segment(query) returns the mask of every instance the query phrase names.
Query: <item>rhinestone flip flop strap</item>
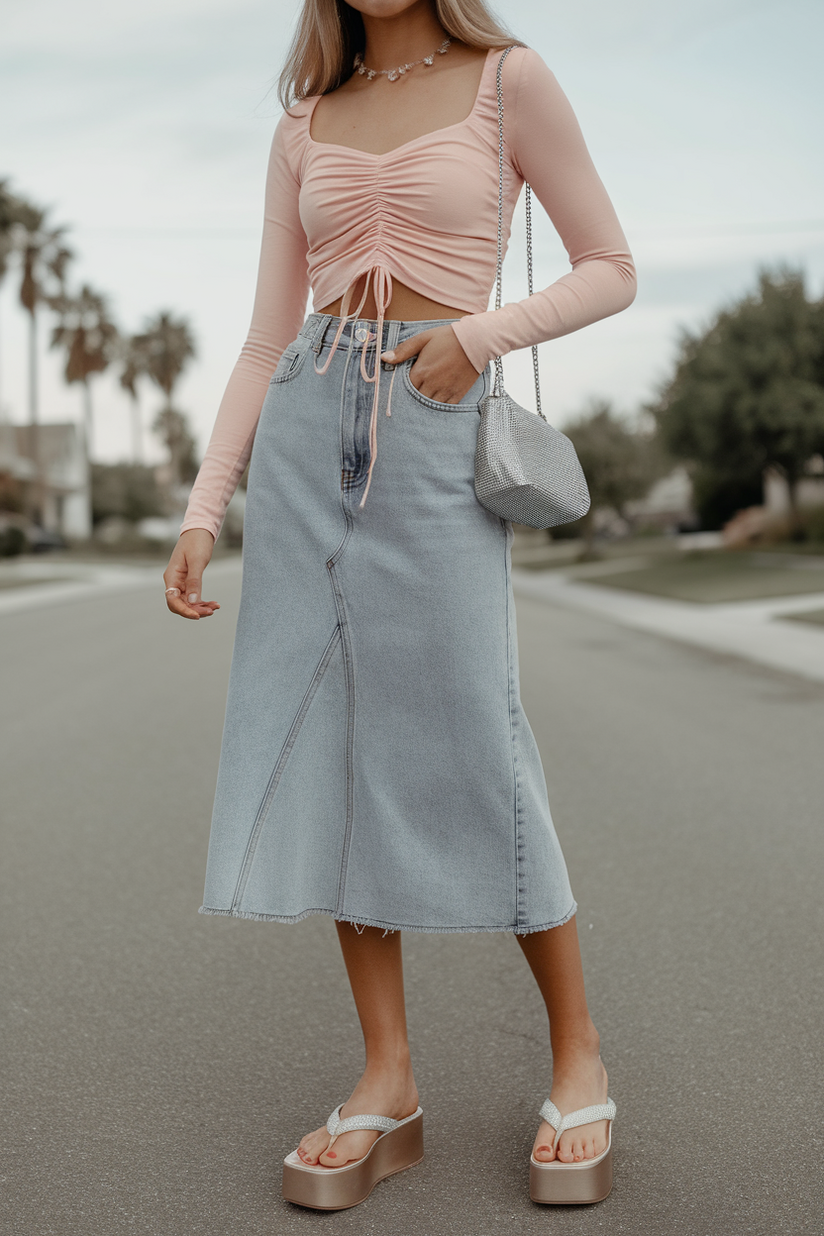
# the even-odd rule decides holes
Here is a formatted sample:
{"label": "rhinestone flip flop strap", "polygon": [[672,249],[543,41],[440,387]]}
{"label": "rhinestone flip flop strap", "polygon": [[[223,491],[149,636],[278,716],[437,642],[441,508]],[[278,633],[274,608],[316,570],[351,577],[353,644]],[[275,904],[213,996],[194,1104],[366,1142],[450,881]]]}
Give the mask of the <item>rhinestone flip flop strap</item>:
{"label": "rhinestone flip flop strap", "polygon": [[598,1104],[574,1111],[563,1116],[550,1099],[546,1099],[539,1112],[540,1117],[553,1127],[556,1132],[553,1149],[557,1148],[562,1133],[571,1128],[604,1119],[613,1120],[616,1114],[616,1105],[609,1097],[605,1104]]}
{"label": "rhinestone flip flop strap", "polygon": [[375,1115],[357,1115],[341,1119],[339,1114],[344,1104],[340,1104],[329,1116],[326,1127],[333,1141],[339,1136],[347,1132],[359,1130],[375,1130],[383,1133],[391,1131],[400,1125],[400,1121],[385,1116]]}

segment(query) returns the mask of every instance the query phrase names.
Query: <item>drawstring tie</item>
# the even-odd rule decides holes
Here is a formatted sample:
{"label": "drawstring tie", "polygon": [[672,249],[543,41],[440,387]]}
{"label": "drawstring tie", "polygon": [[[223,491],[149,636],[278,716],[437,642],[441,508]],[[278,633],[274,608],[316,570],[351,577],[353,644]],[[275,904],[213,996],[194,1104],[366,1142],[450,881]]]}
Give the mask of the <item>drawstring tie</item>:
{"label": "drawstring tie", "polygon": [[[315,372],[320,375],[325,374],[334,355],[343,329],[348,320],[357,318],[367,298],[371,276],[378,312],[376,349],[374,371],[370,377],[365,368],[366,350],[369,338],[365,340],[361,350],[360,371],[365,381],[374,383],[375,387],[370,422],[370,458],[366,486],[358,508],[363,508],[370,487],[373,469],[377,453],[377,411],[379,403],[379,393],[381,366],[380,352],[382,344],[384,313],[392,298],[392,280],[390,270],[380,262],[358,274],[347,288],[341,306],[341,317],[327,361],[318,369],[316,357],[313,361]],[[363,273],[367,275],[362,297],[356,309],[352,313],[347,312],[353,288]],[[397,366],[392,373],[385,415],[391,416],[391,396]]]}

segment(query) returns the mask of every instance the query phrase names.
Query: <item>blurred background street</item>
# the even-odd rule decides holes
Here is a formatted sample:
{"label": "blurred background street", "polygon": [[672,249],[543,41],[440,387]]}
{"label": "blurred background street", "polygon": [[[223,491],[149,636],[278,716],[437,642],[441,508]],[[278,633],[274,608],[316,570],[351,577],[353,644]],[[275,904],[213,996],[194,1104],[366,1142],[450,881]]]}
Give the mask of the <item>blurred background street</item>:
{"label": "blurred background street", "polygon": [[304,1131],[319,1124],[355,1083],[360,1050],[355,1014],[330,918],[315,917],[291,926],[198,916],[240,573],[236,557],[210,566],[206,593],[224,606],[214,618],[194,624],[166,612],[160,574],[38,605],[29,584],[29,605],[0,614],[4,708],[0,753],[3,790],[2,938],[3,1180],[0,1217],[5,1231],[35,1235],[347,1232],[490,1236],[503,1232],[792,1234],[819,1231],[822,973],[821,824],[824,684],[634,629],[609,617],[518,593],[523,698],[545,761],[553,814],[571,872],[591,1002],[617,1107],[614,1193],[595,1209],[540,1209],[527,1200],[527,1156],[550,1077],[543,1009],[516,944],[507,934],[404,937],[411,1036],[427,1125],[427,1158],[420,1168],[383,1183],[363,1206],[331,1216],[292,1208],[279,1199],[279,1163]]}

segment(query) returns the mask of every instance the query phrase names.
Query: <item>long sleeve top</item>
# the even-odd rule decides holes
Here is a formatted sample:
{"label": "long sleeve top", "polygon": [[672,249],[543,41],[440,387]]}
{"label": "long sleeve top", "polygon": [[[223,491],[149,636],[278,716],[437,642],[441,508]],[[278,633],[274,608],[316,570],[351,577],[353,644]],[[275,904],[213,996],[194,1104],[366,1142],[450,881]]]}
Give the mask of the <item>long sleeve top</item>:
{"label": "long sleeve top", "polygon": [[501,74],[504,103],[503,253],[507,248],[515,205],[526,180],[549,216],[568,254],[571,270],[540,291],[491,311],[487,308],[496,273],[499,158],[496,75],[501,49],[488,50],[473,108],[465,120],[419,136],[381,155],[333,143],[316,142],[310,135],[311,116],[321,95],[304,97],[281,115],[273,136],[266,180],[264,223],[256,293],[248,336],[227,385],[180,530],[205,527],[217,538],[230,499],[248,463],[267,386],[284,347],[295,338],[304,321],[310,287],[315,310],[350,292],[363,273],[372,280],[381,328],[394,277],[422,295],[466,312],[449,325],[478,374],[492,358],[564,335],[625,309],[636,296],[635,266],[616,213],[593,164],[572,107],[548,66],[533,48],[516,46],[506,56]]}

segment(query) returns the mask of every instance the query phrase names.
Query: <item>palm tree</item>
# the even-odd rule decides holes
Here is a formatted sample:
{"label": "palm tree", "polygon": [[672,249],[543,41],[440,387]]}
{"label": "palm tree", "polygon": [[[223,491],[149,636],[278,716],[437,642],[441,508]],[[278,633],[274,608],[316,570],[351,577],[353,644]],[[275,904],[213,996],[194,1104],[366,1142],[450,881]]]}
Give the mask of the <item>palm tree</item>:
{"label": "palm tree", "polygon": [[162,438],[165,445],[169,451],[171,473],[174,485],[193,481],[198,472],[198,464],[195,452],[195,441],[190,431],[185,414],[167,404],[158,414],[152,427]]}
{"label": "palm tree", "polygon": [[148,356],[148,375],[163,392],[166,398],[164,408],[171,409],[173,391],[188,360],[196,355],[194,341],[188,324],[185,319],[175,319],[169,311],[161,311],[144,325],[144,334]]}
{"label": "palm tree", "polygon": [[30,424],[36,425],[39,418],[39,403],[37,363],[37,311],[39,304],[48,302],[51,296],[64,292],[66,267],[74,255],[62,241],[67,228],[51,226],[47,219],[48,212],[26,201],[20,201],[15,223],[16,245],[22,255],[22,278],[19,297],[21,304],[29,316],[29,402]]}
{"label": "palm tree", "polygon": [[175,319],[169,311],[161,311],[146,323],[144,328],[148,354],[148,376],[164,393],[165,401],[152,427],[162,438],[169,451],[172,486],[178,485],[186,479],[187,463],[192,455],[193,448],[183,414],[173,407],[172,396],[177,383],[188,360],[195,356],[195,345],[189,325],[184,318]]}
{"label": "palm tree", "polygon": [[[20,201],[8,188],[9,181],[3,178],[0,182],[0,286],[8,271],[9,259],[14,250],[15,244],[15,225],[18,221]],[[2,390],[0,390],[0,404],[2,401]]]}
{"label": "palm tree", "polygon": [[66,268],[73,255],[63,240],[66,227],[53,227],[47,219],[48,211],[18,198],[12,232],[14,247],[21,253],[22,277],[19,296],[20,303],[29,315],[29,389],[30,453],[35,463],[36,479],[32,515],[36,522],[42,522],[43,498],[43,479],[38,436],[39,406],[37,328],[37,311],[40,304],[48,301],[51,296],[63,291]]}
{"label": "palm tree", "polygon": [[143,456],[142,443],[142,422],[138,388],[139,378],[149,375],[149,336],[144,334],[122,337],[119,359],[123,367],[119,379],[121,387],[129,394],[131,401],[132,454],[134,463],[142,463]]}
{"label": "palm tree", "polygon": [[59,315],[59,323],[52,331],[51,347],[62,347],[66,350],[65,381],[70,384],[77,382],[83,384],[87,458],[91,459],[93,451],[93,412],[90,379],[93,374],[104,372],[113,358],[119,335],[116,327],[110,317],[105,297],[84,284],[79,293],[73,297],[65,293],[49,298],[49,304]]}
{"label": "palm tree", "polygon": [[17,219],[18,200],[8,189],[8,179],[0,179],[0,280],[4,277],[7,271],[8,259],[14,247],[13,234],[13,226]]}

